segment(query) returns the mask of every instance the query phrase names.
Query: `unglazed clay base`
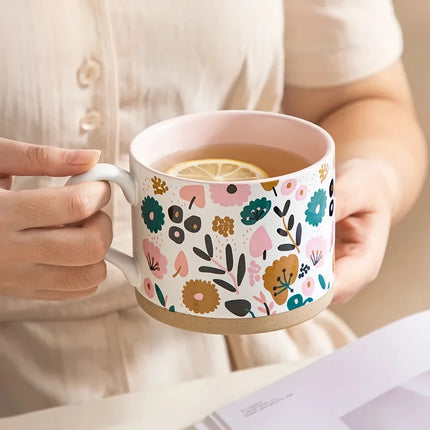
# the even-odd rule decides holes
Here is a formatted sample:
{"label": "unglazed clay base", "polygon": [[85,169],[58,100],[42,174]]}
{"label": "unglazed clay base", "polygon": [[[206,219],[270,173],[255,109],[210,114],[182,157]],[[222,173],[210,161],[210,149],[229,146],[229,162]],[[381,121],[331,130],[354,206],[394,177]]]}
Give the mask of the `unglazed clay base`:
{"label": "unglazed clay base", "polygon": [[264,317],[250,318],[215,318],[203,317],[174,312],[156,305],[146,299],[136,290],[135,292],[137,301],[144,311],[154,318],[166,324],[179,328],[191,331],[214,334],[250,334],[268,332],[283,329],[297,325],[312,318],[329,306],[333,295],[333,287],[323,297],[310,303],[298,308],[281,314],[277,314]]}

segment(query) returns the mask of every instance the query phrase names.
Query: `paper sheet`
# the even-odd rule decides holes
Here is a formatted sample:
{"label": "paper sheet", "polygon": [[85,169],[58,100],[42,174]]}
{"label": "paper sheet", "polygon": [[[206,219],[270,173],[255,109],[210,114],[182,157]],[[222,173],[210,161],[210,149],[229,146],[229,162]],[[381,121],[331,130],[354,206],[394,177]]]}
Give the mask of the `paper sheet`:
{"label": "paper sheet", "polygon": [[397,321],[370,334],[303,369],[267,387],[241,399],[218,410],[192,428],[200,430],[260,429],[267,428],[273,430],[290,428],[299,429],[311,429],[392,430],[410,428],[417,430],[428,430],[430,425],[430,310]]}

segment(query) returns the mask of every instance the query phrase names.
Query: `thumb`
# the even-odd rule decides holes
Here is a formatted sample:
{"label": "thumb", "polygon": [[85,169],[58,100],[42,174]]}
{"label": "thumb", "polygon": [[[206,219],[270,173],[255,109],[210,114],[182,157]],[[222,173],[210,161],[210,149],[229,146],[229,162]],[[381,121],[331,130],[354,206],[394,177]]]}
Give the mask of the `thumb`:
{"label": "thumb", "polygon": [[82,173],[88,171],[98,161],[100,154],[100,150],[69,150],[61,148],[42,145],[36,145],[0,138],[0,175],[5,176],[9,175],[28,176],[67,176]]}

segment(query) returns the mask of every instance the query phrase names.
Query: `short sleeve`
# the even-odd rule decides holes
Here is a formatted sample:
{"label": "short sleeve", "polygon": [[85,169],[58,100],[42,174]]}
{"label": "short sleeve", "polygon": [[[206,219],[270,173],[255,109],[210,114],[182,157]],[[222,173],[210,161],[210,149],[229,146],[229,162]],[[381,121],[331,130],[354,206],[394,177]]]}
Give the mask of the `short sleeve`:
{"label": "short sleeve", "polygon": [[283,0],[285,17],[284,26],[285,66],[285,82],[290,85],[305,87],[323,87],[343,84],[364,78],[382,70],[397,60],[402,55],[403,43],[401,30],[395,15],[391,0]]}

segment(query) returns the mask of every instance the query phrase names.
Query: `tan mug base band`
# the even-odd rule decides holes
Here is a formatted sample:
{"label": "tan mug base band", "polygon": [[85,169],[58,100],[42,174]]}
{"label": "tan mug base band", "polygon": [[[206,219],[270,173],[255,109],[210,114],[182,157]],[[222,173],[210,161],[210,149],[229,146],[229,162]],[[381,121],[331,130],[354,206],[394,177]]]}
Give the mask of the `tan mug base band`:
{"label": "tan mug base band", "polygon": [[250,334],[268,332],[283,329],[297,325],[316,316],[330,304],[333,294],[335,288],[331,288],[326,294],[317,300],[296,309],[279,314],[262,317],[252,318],[246,317],[242,318],[238,317],[234,318],[214,318],[184,314],[177,312],[173,312],[154,304],[145,298],[136,290],[135,292],[137,301],[146,313],[157,320],[171,326],[191,331],[214,334]]}

